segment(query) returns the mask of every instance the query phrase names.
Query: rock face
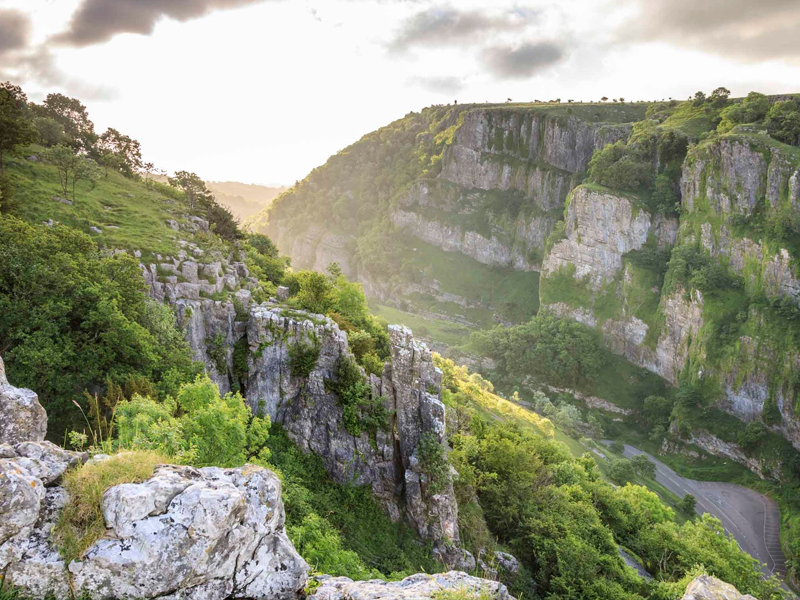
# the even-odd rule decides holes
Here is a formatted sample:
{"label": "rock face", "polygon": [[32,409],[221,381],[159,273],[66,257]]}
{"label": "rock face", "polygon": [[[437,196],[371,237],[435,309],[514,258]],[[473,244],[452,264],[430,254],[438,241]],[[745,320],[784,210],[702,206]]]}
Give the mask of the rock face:
{"label": "rock face", "polygon": [[629,199],[617,193],[581,186],[574,191],[567,212],[565,228],[566,239],[556,243],[548,254],[542,268],[543,274],[549,274],[568,267],[574,269],[574,278],[588,282],[595,289],[614,278],[622,268],[622,258],[625,253],[641,249],[650,235],[654,235],[661,246],[674,244],[676,227],[674,221],[652,216],[645,210],[635,208]]}
{"label": "rock face", "polygon": [[494,600],[514,600],[504,585],[497,582],[470,576],[463,572],[451,571],[446,573],[430,575],[426,574],[416,574],[397,582],[386,582],[379,580],[355,582],[345,577],[320,577],[320,585],[307,600],[433,600],[443,591],[455,591],[482,597],[486,596]]}
{"label": "rock face", "polygon": [[[457,508],[450,480],[444,483],[442,492],[432,493],[430,479],[423,471],[415,452],[423,434],[432,434],[445,451],[445,410],[440,398],[441,373],[434,367],[429,349],[416,342],[407,328],[390,325],[391,360],[386,364],[381,378],[370,376],[373,396],[381,399],[390,417],[384,429],[377,431],[373,440],[366,431],[355,437],[345,429],[343,409],[335,394],[327,390],[326,381],[334,380],[337,362],[349,353],[346,335],[330,320],[322,316],[286,311],[278,307],[263,305],[253,308],[247,328],[248,374],[245,396],[253,408],[268,413],[274,422],[280,423],[299,446],[322,457],[328,471],[335,480],[370,486],[394,519],[406,518],[422,538],[433,542],[445,559],[457,565],[463,556],[449,556],[448,548],[460,540],[457,522]],[[319,350],[319,358],[308,376],[292,376],[289,351],[295,345],[316,346]]]}
{"label": "rock face", "polygon": [[682,599],[683,600],[756,600],[753,596],[740,594],[737,589],[733,586],[713,577],[707,575],[703,575],[690,582]]}
{"label": "rock face", "polygon": [[163,597],[186,599],[236,598],[288,600],[296,598],[305,585],[309,565],[298,555],[284,531],[284,516],[280,483],[275,474],[264,468],[247,465],[237,469],[202,468],[163,466],[158,468],[152,478],[140,484],[125,484],[113,487],[104,494],[102,508],[108,533],[85,553],[81,559],[70,563],[69,570],[73,589],[90,597],[122,600]]}
{"label": "rock face", "polygon": [[3,361],[0,356],[0,444],[9,444],[14,445],[26,441],[41,441],[45,438],[47,427],[47,416],[45,410],[38,401],[38,397],[33,391],[12,386],[8,382]]}
{"label": "rock face", "polygon": [[[202,360],[223,394],[233,389],[240,391],[255,412],[269,414],[273,422],[279,423],[302,449],[321,456],[330,475],[338,482],[369,485],[394,520],[406,519],[423,539],[431,541],[444,562],[466,569],[475,559],[456,548],[460,541],[457,520],[457,508],[451,482],[431,482],[420,465],[416,452],[421,436],[431,433],[446,453],[444,438],[444,406],[440,399],[441,373],[434,367],[429,349],[414,340],[409,329],[390,327],[391,357],[381,377],[368,378],[374,398],[380,398],[390,417],[384,427],[373,434],[350,435],[345,426],[343,407],[328,383],[336,380],[336,367],[341,358],[351,358],[346,335],[328,318],[282,307],[279,303],[254,304],[247,286],[252,286],[245,266],[224,261],[207,263],[184,260],[172,266],[191,281],[210,273],[212,278],[231,271],[234,275],[228,300],[200,299],[183,297],[184,284],[172,283],[164,266],[143,268],[153,297],[171,302],[197,360]],[[308,374],[293,374],[290,351],[295,347],[315,348],[320,354]]]}

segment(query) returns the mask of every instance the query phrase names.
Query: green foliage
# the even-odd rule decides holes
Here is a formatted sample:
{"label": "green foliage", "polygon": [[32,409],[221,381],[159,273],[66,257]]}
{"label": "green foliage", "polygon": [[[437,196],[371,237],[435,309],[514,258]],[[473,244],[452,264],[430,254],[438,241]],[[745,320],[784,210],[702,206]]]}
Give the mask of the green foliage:
{"label": "green foliage", "polygon": [[12,217],[0,217],[0,351],[5,359],[10,378],[18,385],[37,390],[50,416],[50,433],[57,438],[80,423],[80,416],[72,404],[73,400],[81,401],[83,389],[104,389],[107,380],[121,385],[132,375],[141,376],[169,388],[176,381],[192,377],[196,371],[188,346],[172,328],[174,319],[167,309],[146,301],[140,267],[134,257],[122,254],[104,256],[89,237],[68,227],[30,226]]}
{"label": "green foliage", "polygon": [[516,378],[530,375],[554,385],[571,385],[593,381],[603,366],[605,357],[599,336],[593,331],[574,321],[546,316],[538,316],[525,324],[507,328],[499,327],[489,331],[474,333],[470,341],[478,350],[498,361],[501,371]]}
{"label": "green foliage", "polygon": [[641,160],[636,154],[629,152],[626,143],[621,140],[613,144],[609,144],[594,154],[589,165],[589,181],[614,189],[634,191],[648,187],[652,178],[652,168],[650,164]]}
{"label": "green foliage", "polygon": [[771,136],[781,142],[795,146],[800,146],[800,98],[796,97],[791,100],[781,101],[775,103],[770,109],[766,116],[764,123]]}
{"label": "green foliage", "polygon": [[750,92],[742,102],[733,104],[726,108],[720,113],[721,121],[718,127],[718,131],[722,133],[729,132],[736,124],[755,123],[761,122],[769,111],[771,104],[769,99],[763,94],[755,92]]}
{"label": "green foliage", "polygon": [[329,379],[325,381],[326,390],[335,393],[343,410],[343,415],[345,428],[351,435],[358,436],[365,431],[373,434],[380,429],[386,429],[388,425],[388,413],[384,405],[382,397],[373,398],[371,387],[355,361],[346,354],[342,354],[337,361],[335,373],[335,379]]}
{"label": "green foliage", "polygon": [[655,478],[656,468],[655,463],[651,462],[645,455],[635,455],[630,460],[631,465],[636,473],[643,477]]}
{"label": "green foliage", "polygon": [[393,523],[372,495],[369,485],[358,487],[334,483],[328,476],[321,458],[301,451],[291,441],[284,430],[276,424],[271,429],[268,445],[271,451],[270,462],[279,473],[282,481],[287,533],[300,553],[315,570],[336,576],[346,576],[356,579],[384,578],[388,576],[394,579],[422,571],[432,573],[441,571],[444,566],[433,559],[430,549],[419,541],[404,523]]}
{"label": "green foliage", "polygon": [[680,501],[678,507],[684,512],[690,515],[694,515],[695,511],[696,502],[696,498],[691,494],[686,494]]}
{"label": "green foliage", "polygon": [[282,284],[289,261],[287,257],[280,256],[277,248],[270,238],[261,234],[250,234],[242,243],[242,249],[246,252],[248,268],[252,275],[261,281],[268,281],[277,285]]}
{"label": "green foliage", "polygon": [[5,176],[4,160],[5,154],[14,150],[20,146],[32,142],[35,138],[36,132],[27,117],[27,97],[19,87],[7,82],[0,84],[0,177]]}
{"label": "green foliage", "polygon": [[766,428],[762,422],[758,421],[751,421],[741,430],[737,436],[737,443],[747,452],[752,452],[763,440],[767,433]]}
{"label": "green foliage", "polygon": [[420,466],[428,478],[429,484],[429,492],[434,495],[444,491],[450,483],[450,465],[447,459],[445,449],[435,433],[431,432],[426,432],[421,437],[415,451],[420,462]]}
{"label": "green foliage", "polygon": [[177,461],[202,466],[236,467],[253,458],[264,460],[269,457],[263,448],[268,439],[269,417],[254,416],[241,395],[230,393],[221,397],[217,386],[206,376],[199,376],[194,382],[182,385],[175,398],[160,402],[139,396],[120,402],[116,408],[116,419],[119,447],[124,449],[149,450],[172,457]]}
{"label": "green foliage", "polygon": [[326,314],[334,308],[337,297],[333,283],[323,274],[312,271],[301,271],[294,274],[290,282],[290,287],[300,308],[316,314]]}
{"label": "green foliage", "polygon": [[290,370],[293,377],[308,377],[315,367],[320,355],[320,346],[317,340],[312,340],[311,343],[300,341],[290,344],[288,349]]}
{"label": "green foliage", "polygon": [[698,288],[703,294],[713,294],[728,288],[737,288],[742,286],[741,278],[732,274],[716,260],[711,258],[709,254],[703,249],[699,245],[683,245],[676,248],[672,252],[668,266],[668,271],[665,277],[664,294],[682,287],[685,291]]}
{"label": "green foliage", "polygon": [[71,148],[65,145],[58,145],[42,151],[42,157],[47,161],[55,166],[59,175],[61,189],[65,199],[69,198],[69,192],[72,191],[72,200],[76,201],[76,186],[79,181],[87,181],[93,184],[100,176],[100,170],[97,164],[91,159],[84,156],[75,154]]}
{"label": "green foliage", "polygon": [[221,331],[215,335],[207,338],[206,343],[206,350],[209,358],[213,361],[218,373],[222,374],[226,374],[228,370],[227,359],[227,345],[225,336]]}
{"label": "green foliage", "polygon": [[610,460],[609,471],[609,475],[612,480],[620,484],[624,484],[633,480],[635,476],[635,472],[634,467],[630,460],[623,458]]}

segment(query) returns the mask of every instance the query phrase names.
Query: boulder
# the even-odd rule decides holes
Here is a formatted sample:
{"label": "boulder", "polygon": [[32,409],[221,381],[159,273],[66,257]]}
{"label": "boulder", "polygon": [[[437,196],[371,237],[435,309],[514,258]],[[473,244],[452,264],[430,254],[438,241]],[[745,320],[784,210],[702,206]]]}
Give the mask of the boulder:
{"label": "boulder", "polygon": [[688,586],[682,600],[756,600],[753,596],[740,594],[735,587],[716,578],[707,575],[703,575],[694,579]]}
{"label": "boulder", "polygon": [[308,566],[295,550],[284,531],[284,516],[280,482],[275,474],[265,468],[248,465],[235,469],[164,466],[158,467],[152,478],[140,484],[123,484],[110,489],[103,495],[102,508],[109,534],[88,549],[82,558],[69,564],[69,570],[75,592],[96,599],[128,600],[161,597],[188,599],[237,598],[280,600],[294,599],[305,586]]}
{"label": "boulder", "polygon": [[14,445],[27,441],[40,441],[44,439],[47,428],[47,414],[39,402],[38,397],[34,392],[28,389],[18,388],[10,385],[6,377],[4,363],[0,357],[0,444],[7,444]]}
{"label": "boulder", "polygon": [[422,600],[435,598],[445,590],[461,592],[483,598],[487,596],[494,600],[514,600],[502,583],[476,577],[457,571],[451,571],[446,573],[430,575],[422,573],[413,575],[396,582],[386,582],[381,580],[361,581],[355,582],[347,577],[320,577],[320,585],[307,600]]}

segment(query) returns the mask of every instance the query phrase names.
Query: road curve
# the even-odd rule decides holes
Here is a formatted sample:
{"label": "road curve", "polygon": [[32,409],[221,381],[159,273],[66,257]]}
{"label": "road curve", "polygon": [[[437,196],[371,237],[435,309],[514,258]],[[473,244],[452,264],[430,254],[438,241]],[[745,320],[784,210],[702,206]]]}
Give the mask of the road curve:
{"label": "road curve", "polygon": [[685,478],[648,453],[626,444],[624,448],[624,456],[628,458],[637,455],[646,455],[648,459],[656,465],[656,481],[681,498],[687,494],[691,494],[697,499],[696,510],[698,514],[709,513],[719,519],[727,531],[733,535],[741,548],[759,561],[765,573],[777,575],[781,580],[785,580],[787,573],[785,558],[780,545],[780,516],[779,509],[775,501],[753,490],[736,484],[697,481]]}

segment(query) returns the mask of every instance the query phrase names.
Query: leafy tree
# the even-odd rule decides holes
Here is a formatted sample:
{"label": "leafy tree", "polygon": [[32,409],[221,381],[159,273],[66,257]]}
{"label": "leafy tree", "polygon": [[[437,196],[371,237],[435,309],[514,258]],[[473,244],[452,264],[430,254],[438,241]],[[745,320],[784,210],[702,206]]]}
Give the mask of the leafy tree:
{"label": "leafy tree", "polygon": [[619,459],[611,459],[609,466],[609,477],[614,481],[621,484],[628,482],[634,479],[635,473],[634,467],[630,460],[623,458]]}
{"label": "leafy tree", "polygon": [[33,119],[33,125],[37,132],[39,143],[46,147],[51,147],[66,142],[66,135],[63,126],[59,122],[52,118],[48,117],[37,117]]}
{"label": "leafy tree", "polygon": [[72,189],[72,199],[76,200],[76,186],[78,182],[84,180],[92,182],[96,181],[100,175],[100,169],[94,161],[84,156],[75,154],[72,149],[64,145],[58,145],[43,151],[43,158],[55,166],[58,172],[61,188],[65,198],[69,198],[69,190]]}
{"label": "leafy tree", "polygon": [[477,349],[498,361],[500,370],[513,377],[524,377],[530,375],[554,385],[574,385],[593,381],[603,365],[606,357],[597,333],[574,321],[542,315],[534,318],[527,323],[511,327],[498,327],[489,331],[472,333],[471,342]]}
{"label": "leafy tree", "polygon": [[723,87],[719,87],[713,90],[709,98],[714,108],[722,108],[726,106],[731,92],[727,88]]}
{"label": "leafy tree", "polygon": [[59,93],[50,93],[41,106],[34,106],[35,112],[41,116],[52,118],[61,124],[64,129],[69,144],[74,150],[89,153],[93,152],[97,138],[94,129],[94,124],[89,118],[87,109],[79,100],[65,96]]}
{"label": "leafy tree", "polygon": [[193,212],[199,207],[209,202],[211,195],[204,182],[197,174],[186,171],[177,171],[174,176],[167,179],[170,185],[183,191],[186,199],[189,205],[189,210]]}
{"label": "leafy tree", "polygon": [[686,494],[679,500],[678,507],[684,512],[692,515],[695,513],[696,499],[692,494]]}
{"label": "leafy tree", "polygon": [[27,98],[21,88],[7,82],[0,84],[0,177],[4,177],[5,173],[4,164],[4,158],[6,153],[14,151],[19,146],[30,143],[36,139],[36,133],[27,116]]}
{"label": "leafy tree", "polygon": [[701,91],[697,91],[693,97],[693,105],[697,107],[701,106],[705,103],[707,99],[705,93]]}
{"label": "leafy tree", "polygon": [[601,150],[595,153],[590,161],[589,168],[589,180],[613,189],[634,191],[648,187],[652,180],[652,167],[650,163],[642,160],[636,154],[630,150],[624,141],[620,140],[613,144],[608,144]]}
{"label": "leafy tree", "polygon": [[254,416],[250,408],[238,393],[220,396],[219,388],[205,374],[182,386],[175,397],[161,403],[139,396],[120,402],[116,408],[116,418],[119,435],[119,446],[124,449],[153,450],[199,466],[237,467],[254,458],[267,461],[270,453],[264,448],[268,438],[269,417]]}
{"label": "leafy tree", "polygon": [[335,379],[329,379],[325,381],[326,390],[335,393],[343,410],[344,427],[351,435],[358,436],[365,431],[374,434],[378,429],[385,429],[388,425],[388,414],[383,404],[383,398],[373,398],[370,386],[356,362],[346,354],[342,354],[337,361],[335,372]]}
{"label": "leafy tree", "polygon": [[635,472],[641,476],[653,478],[656,472],[656,465],[652,462],[644,455],[635,455],[630,460],[631,464]]}
{"label": "leafy tree", "polygon": [[293,282],[296,286],[296,299],[300,307],[313,313],[322,314],[326,314],[334,308],[336,302],[337,296],[334,286],[329,279],[325,275],[312,271],[300,271],[295,274]]}
{"label": "leafy tree", "polygon": [[767,431],[765,425],[760,421],[752,421],[740,430],[737,436],[737,443],[747,452],[752,452],[757,448],[767,435]]}
{"label": "leafy tree", "polygon": [[771,136],[784,143],[796,146],[800,146],[800,98],[796,97],[791,100],[776,102],[770,109],[766,116],[765,125]]}
{"label": "leafy tree", "polygon": [[108,162],[125,177],[133,178],[142,167],[141,146],[139,142],[113,128],[110,128],[100,136],[97,146],[100,153],[108,157]]}

